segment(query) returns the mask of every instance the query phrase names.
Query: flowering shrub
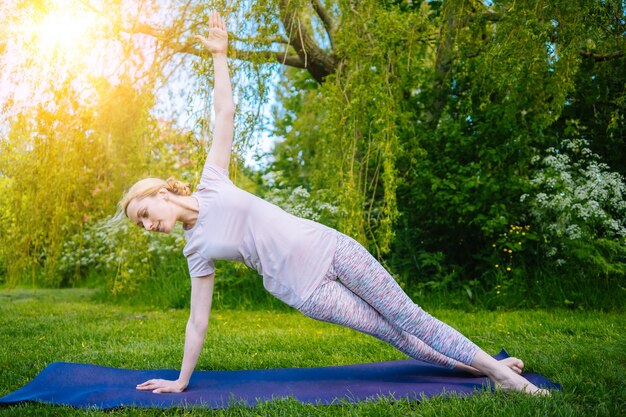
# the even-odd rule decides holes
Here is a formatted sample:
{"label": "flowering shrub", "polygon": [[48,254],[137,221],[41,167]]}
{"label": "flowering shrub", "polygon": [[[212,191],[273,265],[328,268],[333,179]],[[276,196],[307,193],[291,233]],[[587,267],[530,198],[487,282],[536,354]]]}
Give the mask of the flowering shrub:
{"label": "flowering shrub", "polygon": [[96,275],[105,277],[106,288],[114,295],[135,293],[154,271],[156,265],[165,263],[173,254],[180,255],[184,246],[184,239],[181,227],[175,228],[171,234],[165,235],[150,233],[144,230],[138,230],[130,221],[115,222],[109,217],[86,227],[83,231],[64,243],[62,254],[57,265],[57,272],[74,281],[85,276]]}
{"label": "flowering shrub", "polygon": [[[588,143],[581,139],[563,141],[561,149],[551,148],[547,150],[548,155],[543,158],[536,157],[533,161],[539,168],[530,182],[536,193],[521,195],[521,202],[529,204],[531,218],[537,223],[541,225],[543,233],[548,243],[555,243],[564,239],[571,240],[589,238],[605,238],[619,240],[626,237],[626,202],[624,198],[626,187],[624,180],[618,173],[612,172],[606,164],[600,162],[599,157],[588,149]],[[548,254],[553,257],[556,253],[554,247]]]}
{"label": "flowering shrub", "polygon": [[535,157],[533,161],[537,168],[535,174],[530,180],[532,192],[521,196],[521,202],[528,206],[529,222],[533,224],[540,241],[538,256],[550,261],[552,265],[563,266],[572,260],[570,267],[582,275],[597,272],[607,273],[621,271],[626,263],[626,204],[625,198],[626,184],[624,178],[600,161],[600,157],[589,150],[587,141],[580,139],[571,139],[562,141],[560,148],[548,148],[545,157]]}
{"label": "flowering shrub", "polygon": [[310,193],[303,186],[299,186],[293,189],[289,189],[271,188],[264,196],[265,200],[280,207],[286,211],[296,216],[315,221],[323,221],[333,216],[337,213],[337,208],[327,203],[320,202],[311,197]]}

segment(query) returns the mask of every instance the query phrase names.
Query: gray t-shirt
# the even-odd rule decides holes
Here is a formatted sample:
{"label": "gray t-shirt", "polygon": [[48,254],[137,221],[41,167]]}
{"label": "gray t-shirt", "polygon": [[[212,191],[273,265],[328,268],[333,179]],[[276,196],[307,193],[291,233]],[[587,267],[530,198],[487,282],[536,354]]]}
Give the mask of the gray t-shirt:
{"label": "gray t-shirt", "polygon": [[280,208],[237,187],[229,180],[227,171],[206,163],[196,192],[192,194],[199,202],[199,215],[194,227],[185,231],[186,244],[184,250],[191,277],[207,276],[214,272],[214,260],[230,260],[243,262],[263,276],[264,287],[278,299],[296,308],[302,305],[321,282],[330,267],[334,255],[338,233],[333,229],[312,221],[291,215]]}

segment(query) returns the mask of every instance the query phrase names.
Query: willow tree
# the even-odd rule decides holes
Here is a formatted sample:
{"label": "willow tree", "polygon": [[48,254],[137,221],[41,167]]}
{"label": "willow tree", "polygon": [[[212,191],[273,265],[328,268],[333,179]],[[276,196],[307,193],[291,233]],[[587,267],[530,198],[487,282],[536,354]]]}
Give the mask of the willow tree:
{"label": "willow tree", "polygon": [[59,8],[57,4],[41,2],[17,2],[2,5],[1,11],[8,26],[1,38],[3,72],[0,81],[2,104],[0,147],[0,181],[3,191],[0,203],[0,222],[3,231],[0,247],[0,259],[5,276],[0,279],[12,284],[27,283],[55,286],[71,284],[71,279],[57,274],[57,265],[65,242],[76,234],[80,235],[86,225],[114,211],[116,202],[128,183],[128,178],[146,173],[156,142],[157,122],[149,113],[154,104],[153,80],[146,68],[150,63],[128,60],[120,44],[104,37],[110,27],[94,19],[85,19],[76,8]]}

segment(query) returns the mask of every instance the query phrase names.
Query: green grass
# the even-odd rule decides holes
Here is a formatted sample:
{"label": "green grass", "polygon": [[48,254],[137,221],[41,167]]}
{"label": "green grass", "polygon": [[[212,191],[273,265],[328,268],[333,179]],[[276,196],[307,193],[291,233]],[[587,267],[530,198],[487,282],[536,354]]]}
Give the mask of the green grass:
{"label": "green grass", "polygon": [[[0,408],[0,415],[15,416],[57,415],[62,416],[159,416],[166,415],[195,416],[318,416],[476,416],[489,415],[512,416],[615,416],[624,415],[626,403],[626,334],[625,330],[626,314],[559,310],[554,311],[468,312],[434,309],[431,313],[462,331],[487,351],[493,353],[504,347],[513,355],[523,358],[529,371],[538,372],[562,384],[565,389],[549,398],[538,398],[517,394],[481,394],[465,399],[436,398],[421,402],[388,399],[380,401],[317,407],[300,404],[291,399],[264,403],[255,409],[236,405],[224,410],[175,409],[165,410],[118,409],[106,412],[35,404],[25,404]],[[93,301],[93,291],[80,290],[0,290],[0,397],[21,387],[51,362],[64,361],[139,369],[178,368],[181,360],[184,329],[188,312],[184,310],[152,310],[148,308],[113,305]],[[207,338],[198,368],[221,370],[327,366],[404,358],[402,354],[372,338],[341,327],[313,321],[294,311],[264,311],[218,310],[213,312]]]}

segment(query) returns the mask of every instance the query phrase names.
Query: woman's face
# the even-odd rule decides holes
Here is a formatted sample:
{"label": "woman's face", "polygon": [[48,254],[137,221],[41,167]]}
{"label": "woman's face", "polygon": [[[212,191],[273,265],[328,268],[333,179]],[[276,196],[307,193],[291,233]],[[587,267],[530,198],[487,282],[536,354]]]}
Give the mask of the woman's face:
{"label": "woman's face", "polygon": [[146,197],[142,199],[135,198],[129,204],[126,211],[130,220],[139,226],[144,228],[149,231],[155,232],[170,233],[176,224],[177,218],[175,211],[176,206],[169,201],[167,191],[160,192],[153,196]]}

